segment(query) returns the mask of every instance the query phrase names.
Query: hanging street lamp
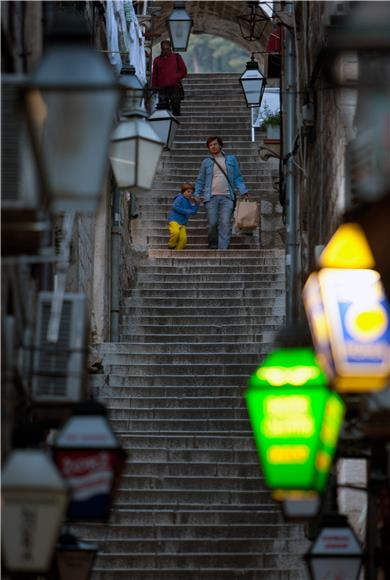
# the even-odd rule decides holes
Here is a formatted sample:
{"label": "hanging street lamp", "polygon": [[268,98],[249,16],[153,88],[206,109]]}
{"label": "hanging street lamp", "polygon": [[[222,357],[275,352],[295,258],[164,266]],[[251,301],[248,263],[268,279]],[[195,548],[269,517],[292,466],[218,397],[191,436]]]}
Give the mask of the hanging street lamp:
{"label": "hanging street lamp", "polygon": [[326,376],[317,362],[313,349],[309,347],[285,347],[274,351],[266,357],[263,363],[249,378],[249,387],[246,393],[246,401],[258,453],[267,486],[274,490],[303,490],[321,493],[325,490],[344,415],[344,404],[339,395],[330,391],[327,387]]}
{"label": "hanging street lamp", "polygon": [[254,52],[251,55],[251,60],[246,63],[246,69],[239,79],[240,84],[246,100],[247,107],[260,107],[265,89],[266,83],[266,78],[260,70],[257,62],[254,58]]}
{"label": "hanging street lamp", "polygon": [[44,574],[49,571],[57,539],[66,510],[68,502],[68,488],[65,481],[47,453],[39,449],[15,449],[5,462],[2,475],[2,541],[3,563],[7,573],[14,574],[20,573],[27,574]]}
{"label": "hanging street lamp", "polygon": [[314,343],[320,363],[326,372],[335,389],[341,392],[364,392],[379,391],[387,385],[390,375],[390,308],[384,292],[379,273],[373,269],[375,265],[372,255],[363,231],[358,224],[346,223],[341,225],[322,252],[319,262],[320,269],[310,275],[304,287],[302,296]]}
{"label": "hanging street lamp", "polygon": [[250,9],[249,13],[236,17],[240,28],[240,32],[243,39],[248,41],[261,40],[262,37],[270,20],[262,10],[258,1],[248,1],[247,4]]}
{"label": "hanging street lamp", "polygon": [[67,516],[69,521],[82,521],[86,520],[101,521],[107,521],[111,504],[126,457],[126,453],[121,447],[111,427],[107,417],[107,412],[104,406],[94,401],[88,401],[75,406],[73,413],[56,436],[52,448],[53,458],[60,471],[69,483],[71,490],[71,497]]}
{"label": "hanging street lamp", "polygon": [[360,543],[355,533],[349,524],[346,516],[341,514],[336,513],[324,516],[321,521],[319,532],[312,546],[305,556],[305,559],[311,580],[338,580],[342,579],[355,580],[359,579],[363,556],[363,551]]}
{"label": "hanging street lamp", "polygon": [[169,110],[168,110],[162,105],[158,104],[156,110],[149,116],[148,120],[152,125],[156,133],[165,144],[166,149],[171,149],[176,133],[178,126],[180,123]]}
{"label": "hanging street lamp", "polygon": [[88,542],[81,542],[72,534],[68,532],[61,535],[55,553],[55,568],[57,580],[88,580],[91,574],[93,566],[98,550],[97,544]]}
{"label": "hanging street lamp", "polygon": [[26,88],[25,99],[30,132],[38,170],[44,191],[48,194],[53,212],[71,211],[84,212],[94,212],[100,199],[107,167],[107,152],[119,99],[118,86],[110,66],[103,56],[90,46],[90,36],[84,20],[73,12],[64,11],[54,25],[50,43],[34,75]]}
{"label": "hanging street lamp", "polygon": [[185,1],[178,1],[174,3],[174,8],[166,22],[168,29],[173,51],[184,52],[187,50],[189,40],[193,23],[193,21],[185,9]]}
{"label": "hanging street lamp", "polygon": [[143,105],[144,89],[135,75],[126,68],[121,76],[121,86],[125,93],[125,102],[120,114],[120,120],[112,135],[109,155],[112,169],[118,188],[135,193],[143,193],[151,189],[164,144],[163,140],[159,137],[147,119],[147,114]]}

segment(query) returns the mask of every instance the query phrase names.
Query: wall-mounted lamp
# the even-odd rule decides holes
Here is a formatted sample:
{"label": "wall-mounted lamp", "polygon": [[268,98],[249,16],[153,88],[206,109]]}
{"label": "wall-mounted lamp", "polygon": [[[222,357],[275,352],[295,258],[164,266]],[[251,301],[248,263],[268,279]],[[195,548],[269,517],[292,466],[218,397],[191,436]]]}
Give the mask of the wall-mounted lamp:
{"label": "wall-mounted lamp", "polygon": [[261,8],[258,1],[248,1],[247,4],[250,9],[249,13],[237,17],[237,19],[243,39],[249,41],[260,40],[270,20],[270,19]]}
{"label": "wall-mounted lamp", "polygon": [[253,56],[257,53],[251,52],[251,60],[246,63],[246,69],[239,79],[246,101],[248,107],[260,107],[266,84],[266,79],[263,73],[260,71],[258,63]]}
{"label": "wall-mounted lamp", "polygon": [[189,40],[193,21],[185,9],[185,1],[176,1],[174,7],[174,8],[167,20],[167,25],[172,46],[172,50],[182,52],[187,50]]}

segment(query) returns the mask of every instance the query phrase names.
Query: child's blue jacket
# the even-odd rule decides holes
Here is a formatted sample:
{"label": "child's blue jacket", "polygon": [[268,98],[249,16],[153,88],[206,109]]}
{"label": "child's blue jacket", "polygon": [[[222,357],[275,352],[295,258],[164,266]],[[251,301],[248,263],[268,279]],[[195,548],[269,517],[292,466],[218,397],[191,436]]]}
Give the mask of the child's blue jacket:
{"label": "child's blue jacket", "polygon": [[171,209],[168,214],[168,222],[174,221],[182,225],[186,225],[188,221],[189,216],[194,215],[198,212],[199,204],[194,205],[181,193],[174,198],[173,203]]}

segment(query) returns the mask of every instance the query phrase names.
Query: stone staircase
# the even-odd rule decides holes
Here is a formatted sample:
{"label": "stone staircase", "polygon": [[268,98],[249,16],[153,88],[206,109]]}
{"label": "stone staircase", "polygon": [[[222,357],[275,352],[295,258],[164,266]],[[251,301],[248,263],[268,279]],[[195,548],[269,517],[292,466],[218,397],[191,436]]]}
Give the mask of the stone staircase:
{"label": "stone staircase", "polygon": [[245,164],[255,164],[255,145],[249,141],[250,124],[243,121],[248,112],[228,75],[216,75],[214,98],[210,99],[210,75],[186,78],[186,98],[179,132],[173,150],[165,154],[152,192],[139,206],[149,249],[148,255],[138,261],[132,289],[124,293],[121,315],[121,342],[99,345],[106,373],[91,377],[95,395],[108,406],[112,424],[129,456],[108,524],[84,524],[75,530],[82,538],[98,541],[100,548],[92,580],[258,580],[304,580],[305,573],[301,558],[307,547],[302,527],[285,523],[277,506],[264,486],[243,399],[248,377],[271,347],[275,333],[284,321],[284,252],[279,249],[261,249],[259,236],[235,236],[231,249],[226,251],[207,250],[203,210],[190,224],[188,249],[180,252],[165,250],[167,237],[166,214],[173,192],[181,181],[194,180],[206,150],[204,143],[208,135],[215,133],[226,140],[228,150],[238,154],[243,173],[253,195],[259,195],[270,185],[266,171]]}

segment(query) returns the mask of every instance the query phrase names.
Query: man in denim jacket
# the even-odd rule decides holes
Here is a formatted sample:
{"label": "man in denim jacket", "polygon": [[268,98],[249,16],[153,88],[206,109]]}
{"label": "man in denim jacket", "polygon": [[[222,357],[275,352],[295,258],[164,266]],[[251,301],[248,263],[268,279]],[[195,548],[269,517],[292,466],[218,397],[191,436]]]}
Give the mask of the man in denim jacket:
{"label": "man in denim jacket", "polygon": [[248,190],[241,175],[237,159],[234,155],[225,153],[222,149],[223,143],[220,137],[209,137],[206,142],[211,156],[206,158],[202,162],[199,174],[195,184],[195,195],[203,200],[206,210],[208,221],[208,245],[210,249],[219,249],[224,250],[229,248],[232,228],[232,214],[235,203],[235,188],[239,191],[242,198],[247,197]]}

